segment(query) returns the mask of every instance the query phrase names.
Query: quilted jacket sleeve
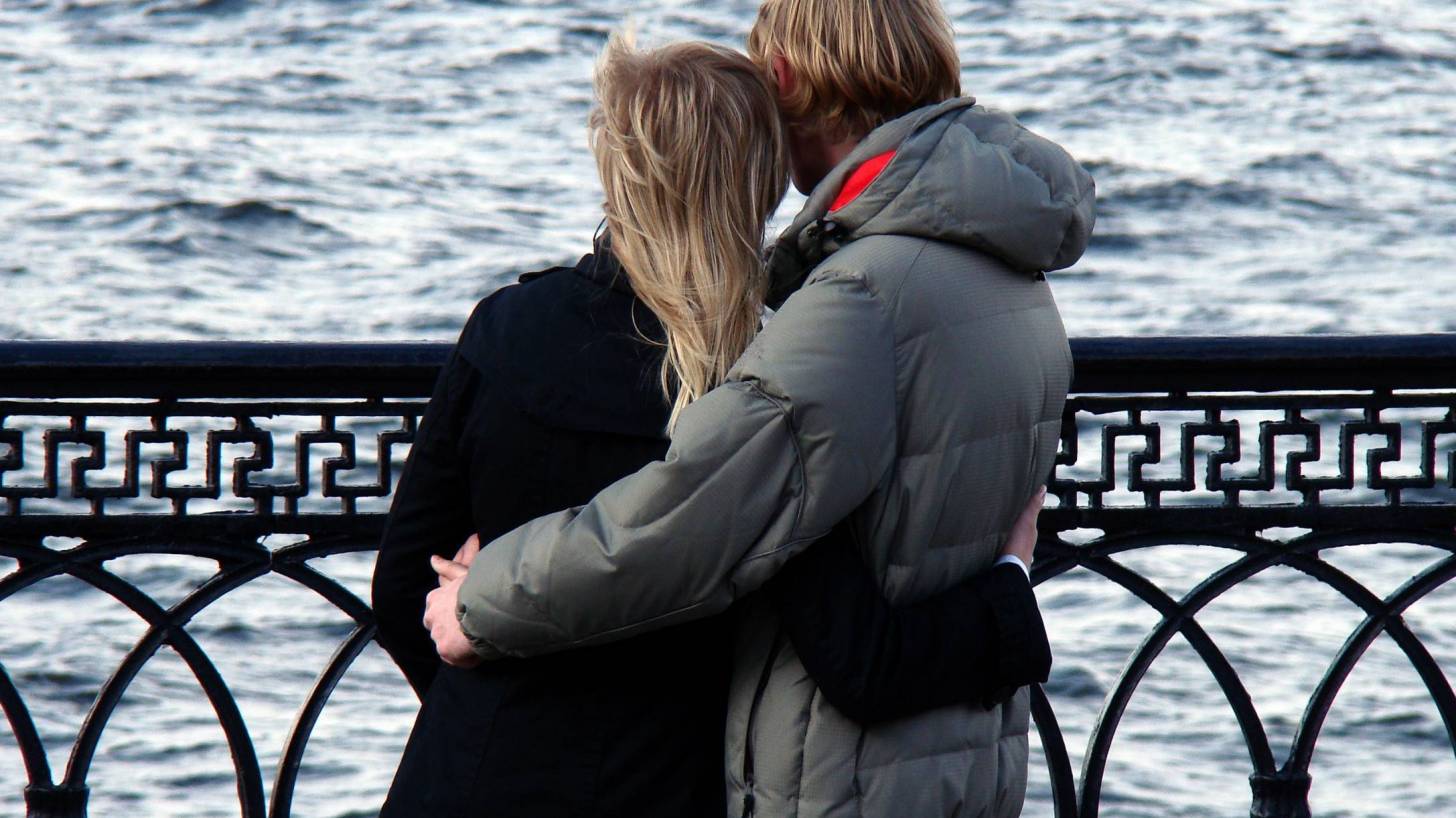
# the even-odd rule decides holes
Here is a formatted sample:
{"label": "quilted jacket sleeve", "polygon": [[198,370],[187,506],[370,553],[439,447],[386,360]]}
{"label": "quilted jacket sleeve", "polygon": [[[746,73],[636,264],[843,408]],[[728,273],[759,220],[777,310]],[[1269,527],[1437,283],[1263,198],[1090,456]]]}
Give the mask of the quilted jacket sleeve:
{"label": "quilted jacket sleeve", "polygon": [[459,615],[465,632],[483,657],[526,656],[630,637],[638,633],[721,612],[735,600],[763,585],[788,559],[828,531],[868,497],[890,471],[895,456],[896,378],[892,329],[879,299],[857,275],[821,273],[787,302],[722,385],[682,413],[667,457],[608,487],[585,506],[536,519],[487,545],[476,559],[461,589]]}

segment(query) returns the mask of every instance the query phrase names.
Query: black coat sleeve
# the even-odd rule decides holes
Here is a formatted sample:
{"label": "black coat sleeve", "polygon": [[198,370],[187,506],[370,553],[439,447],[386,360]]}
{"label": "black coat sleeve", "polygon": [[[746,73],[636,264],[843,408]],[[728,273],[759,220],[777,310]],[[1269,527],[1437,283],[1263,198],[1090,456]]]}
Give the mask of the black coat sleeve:
{"label": "black coat sleeve", "polygon": [[422,420],[395,494],[380,547],[372,583],[372,599],[377,625],[377,640],[400,667],[416,694],[423,697],[441,664],[431,638],[422,623],[426,595],[439,584],[428,560],[431,555],[451,557],[473,531],[467,467],[459,452],[461,428],[474,370],[462,360],[457,349],[440,375]]}
{"label": "black coat sleeve", "polygon": [[921,603],[896,607],[884,599],[846,529],[842,526],[790,562],[768,586],[797,655],[830,703],[850,718],[868,725],[958,703],[974,702],[989,706],[1003,700],[1018,688],[1046,680],[1052,663],[1049,643],[1032,588],[1024,573],[1016,565],[1000,565]]}

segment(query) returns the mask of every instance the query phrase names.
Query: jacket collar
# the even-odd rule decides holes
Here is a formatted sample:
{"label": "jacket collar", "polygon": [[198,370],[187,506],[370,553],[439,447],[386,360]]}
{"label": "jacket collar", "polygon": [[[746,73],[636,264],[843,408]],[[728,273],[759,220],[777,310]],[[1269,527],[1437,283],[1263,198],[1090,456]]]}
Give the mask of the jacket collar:
{"label": "jacket collar", "polygon": [[770,260],[771,306],[776,307],[803,284],[810,271],[847,244],[870,236],[893,235],[926,239],[971,249],[993,257],[1012,270],[1039,279],[1043,273],[1072,266],[1084,253],[1096,221],[1095,180],[1063,148],[1025,129],[1011,114],[984,108],[967,96],[912,112],[873,131],[818,185],[802,211],[775,246]]}
{"label": "jacket collar", "polygon": [[625,295],[635,296],[628,277],[619,260],[612,249],[609,235],[600,231],[593,241],[593,252],[583,257],[578,263],[575,270],[579,275],[600,286],[608,288]]}
{"label": "jacket collar", "polygon": [[770,288],[767,306],[776,309],[804,284],[810,272],[838,247],[833,242],[836,225],[826,218],[839,197],[851,175],[869,160],[898,148],[927,122],[953,111],[974,106],[977,102],[972,96],[950,100],[913,112],[883,125],[873,131],[815,187],[802,210],[769,251]]}

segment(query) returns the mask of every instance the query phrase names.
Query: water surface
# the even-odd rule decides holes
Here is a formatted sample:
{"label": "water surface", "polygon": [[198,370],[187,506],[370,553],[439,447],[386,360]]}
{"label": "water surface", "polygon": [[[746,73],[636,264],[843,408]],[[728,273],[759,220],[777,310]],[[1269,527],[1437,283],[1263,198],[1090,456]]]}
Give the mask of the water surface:
{"label": "water surface", "polygon": [[[740,46],[756,2],[351,2],[209,0],[0,0],[0,337],[81,339],[452,340],[476,300],[525,271],[568,261],[585,250],[599,219],[600,194],[584,140],[593,58],[629,7],[646,39],[706,38]],[[948,2],[958,30],[966,90],[1066,146],[1095,173],[1101,193],[1101,223],[1086,259],[1051,279],[1073,335],[1456,332],[1456,92],[1456,7],[1444,0],[1213,0],[1185,2]],[[1428,697],[1398,649],[1378,641],[1335,706],[1315,761],[1314,807],[1320,816],[1456,815],[1452,750]],[[1247,814],[1247,762],[1230,711],[1192,651],[1178,641],[1133,701],[1107,780],[1104,816],[1206,816]],[[92,779],[94,816],[236,816],[223,735],[177,657],[166,650],[143,671],[103,740]],[[270,771],[304,692],[346,630],[343,616],[287,581],[270,577],[210,608],[191,629],[230,682]],[[53,580],[0,606],[0,656],[33,707],[57,768],[101,682],[143,631],[133,616],[77,582]],[[1275,570],[1229,595],[1200,619],[1241,669],[1283,752],[1310,691],[1359,615],[1321,585]],[[301,816],[365,816],[377,809],[416,707],[406,687],[374,648],[343,682],[312,743],[294,812]],[[1051,691],[1075,756],[1122,662],[1155,620],[1150,610],[1090,576],[1071,576],[1041,591],[1058,653]],[[212,565],[178,558],[137,558],[112,566],[161,599],[176,599],[211,573]],[[1388,591],[1435,558],[1427,548],[1393,546],[1344,557],[1355,576]],[[1171,589],[1188,589],[1226,557],[1174,546],[1128,560]],[[1415,607],[1407,619],[1446,667],[1456,666],[1456,595],[1447,589]],[[0,726],[0,813],[18,815],[21,768],[8,731]],[[371,561],[336,557],[325,567],[363,595]],[[1049,814],[1045,781],[1034,774],[1028,816]]]}

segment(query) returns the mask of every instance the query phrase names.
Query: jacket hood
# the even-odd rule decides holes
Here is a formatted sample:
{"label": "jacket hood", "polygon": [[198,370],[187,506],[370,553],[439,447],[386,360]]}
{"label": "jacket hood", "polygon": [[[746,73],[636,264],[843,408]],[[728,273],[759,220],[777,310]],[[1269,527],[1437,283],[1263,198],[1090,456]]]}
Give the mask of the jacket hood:
{"label": "jacket hood", "polygon": [[845,244],[873,235],[899,235],[948,242],[989,254],[1014,269],[1032,276],[1071,266],[1084,254],[1095,223],[1095,185],[1091,176],[1060,146],[1027,130],[1010,114],[984,108],[967,96],[919,110],[877,128],[817,186],[803,210],[771,250],[771,306],[777,306],[802,284],[809,271]]}

